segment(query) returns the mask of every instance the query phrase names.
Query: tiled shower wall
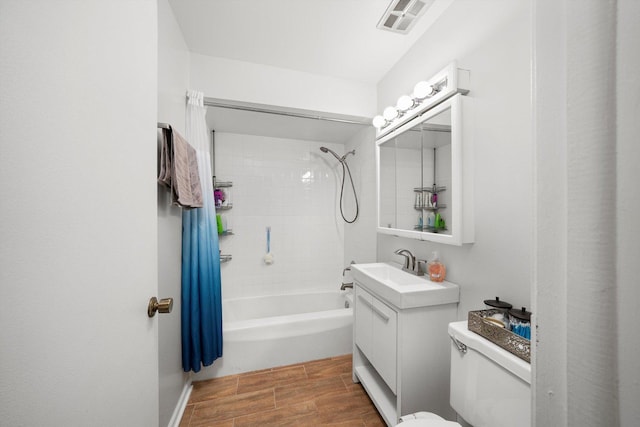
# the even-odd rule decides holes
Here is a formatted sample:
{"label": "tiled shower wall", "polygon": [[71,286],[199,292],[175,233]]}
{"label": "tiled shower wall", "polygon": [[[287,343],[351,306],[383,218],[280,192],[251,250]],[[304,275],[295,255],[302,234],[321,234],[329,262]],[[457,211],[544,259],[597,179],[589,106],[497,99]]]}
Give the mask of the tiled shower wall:
{"label": "tiled shower wall", "polygon": [[[342,279],[344,244],[344,230],[339,211],[339,191],[341,168],[333,156],[321,152],[319,148],[325,146],[340,154],[344,153],[344,145],[337,144],[215,132],[215,174],[220,181],[233,181],[233,186],[230,190],[232,209],[218,212],[224,215],[234,234],[220,237],[220,247],[223,254],[231,254],[234,259],[221,265],[223,298],[229,298],[323,290],[338,290]],[[271,252],[275,263],[268,265],[264,263],[267,225],[271,227]]]}

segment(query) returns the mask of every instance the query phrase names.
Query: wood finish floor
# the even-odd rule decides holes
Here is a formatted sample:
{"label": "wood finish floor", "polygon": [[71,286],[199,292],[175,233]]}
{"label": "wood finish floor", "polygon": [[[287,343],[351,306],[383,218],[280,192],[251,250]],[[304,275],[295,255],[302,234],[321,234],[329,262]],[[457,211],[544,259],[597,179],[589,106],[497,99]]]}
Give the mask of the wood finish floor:
{"label": "wood finish floor", "polygon": [[336,357],[270,369],[223,377],[204,381],[194,382],[191,396],[179,427],[213,426],[228,427],[259,426],[377,426],[382,427],[386,425],[361,385],[352,383],[352,359],[350,355]]}

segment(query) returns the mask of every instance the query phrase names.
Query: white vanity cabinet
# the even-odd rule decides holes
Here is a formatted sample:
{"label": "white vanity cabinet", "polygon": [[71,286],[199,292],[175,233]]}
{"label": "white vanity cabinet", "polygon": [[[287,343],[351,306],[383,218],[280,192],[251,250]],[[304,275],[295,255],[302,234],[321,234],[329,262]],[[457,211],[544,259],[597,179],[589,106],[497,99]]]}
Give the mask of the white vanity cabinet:
{"label": "white vanity cabinet", "polygon": [[[420,411],[434,412],[445,418],[452,419],[455,415],[449,404],[449,382],[450,348],[447,325],[457,319],[458,290],[456,285],[450,284],[455,290],[455,301],[445,301],[436,297],[437,303],[422,302],[423,305],[399,308],[386,298],[360,281],[361,274],[358,270],[354,276],[355,284],[353,359],[353,381],[361,383],[387,424],[395,427],[400,416]],[[427,280],[425,288],[430,286]]]}
{"label": "white vanity cabinet", "polygon": [[371,363],[393,393],[396,393],[397,339],[397,312],[366,291],[361,286],[356,286],[355,290],[356,306],[358,307],[354,323],[357,330],[354,335],[355,342],[358,347]]}

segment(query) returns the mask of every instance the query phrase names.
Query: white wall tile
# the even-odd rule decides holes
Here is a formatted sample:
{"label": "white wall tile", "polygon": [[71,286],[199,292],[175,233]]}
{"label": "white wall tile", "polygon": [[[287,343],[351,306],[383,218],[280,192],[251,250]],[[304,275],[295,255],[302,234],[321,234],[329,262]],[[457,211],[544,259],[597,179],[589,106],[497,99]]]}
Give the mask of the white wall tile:
{"label": "white wall tile", "polygon": [[[223,266],[223,297],[228,298],[338,288],[340,284],[344,249],[344,232],[338,204],[340,178],[337,161],[318,150],[322,145],[340,153],[345,150],[341,144],[293,140],[256,136],[216,133],[216,172],[219,180],[232,180],[233,209],[224,212],[232,221],[234,235],[221,238],[220,245],[223,253],[233,253],[233,261]],[[271,249],[275,262],[268,266],[262,261],[266,251],[266,226],[271,226]]]}

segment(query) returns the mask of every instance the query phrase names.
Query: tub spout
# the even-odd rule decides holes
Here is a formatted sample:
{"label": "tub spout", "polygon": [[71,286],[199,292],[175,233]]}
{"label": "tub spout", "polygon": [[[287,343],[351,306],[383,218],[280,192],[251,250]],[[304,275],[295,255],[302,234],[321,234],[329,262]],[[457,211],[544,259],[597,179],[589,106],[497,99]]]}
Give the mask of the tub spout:
{"label": "tub spout", "polygon": [[340,290],[344,290],[348,288],[354,289],[353,288],[353,282],[348,282],[350,283],[343,283],[342,282]]}

